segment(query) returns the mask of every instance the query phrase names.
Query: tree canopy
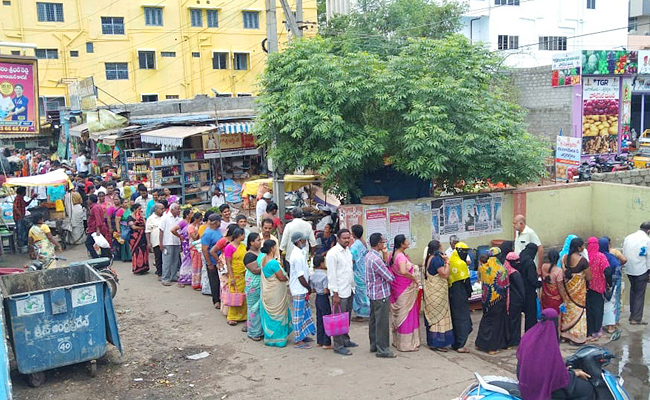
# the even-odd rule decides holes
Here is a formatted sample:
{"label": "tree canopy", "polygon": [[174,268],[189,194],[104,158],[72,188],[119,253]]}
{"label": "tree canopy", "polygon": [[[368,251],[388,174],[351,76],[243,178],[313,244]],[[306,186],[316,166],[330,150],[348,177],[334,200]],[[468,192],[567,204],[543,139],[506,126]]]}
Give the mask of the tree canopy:
{"label": "tree canopy", "polygon": [[[522,109],[512,101],[512,95],[505,89],[507,78],[501,71],[502,59],[482,46],[470,44],[465,37],[448,32],[457,28],[457,22],[437,30],[424,27],[425,23],[398,21],[391,26],[375,24],[367,38],[374,40],[357,45],[361,36],[353,28],[363,26],[365,19],[391,15],[383,6],[369,16],[356,13],[331,22],[330,27],[341,21],[351,28],[338,35],[326,30],[325,37],[292,42],[285,51],[270,55],[267,68],[262,77],[256,133],[261,144],[271,145],[270,154],[276,167],[283,171],[306,167],[324,176],[324,184],[328,189],[344,194],[357,191],[359,182],[363,175],[388,163],[400,171],[449,186],[460,180],[486,180],[515,184],[533,180],[543,172],[546,146],[526,132]],[[378,3],[405,7],[428,2],[424,0],[385,0]],[[395,33],[417,28],[422,30],[402,36]],[[375,2],[361,1],[361,7]],[[408,14],[417,13],[417,9],[409,9]]]}

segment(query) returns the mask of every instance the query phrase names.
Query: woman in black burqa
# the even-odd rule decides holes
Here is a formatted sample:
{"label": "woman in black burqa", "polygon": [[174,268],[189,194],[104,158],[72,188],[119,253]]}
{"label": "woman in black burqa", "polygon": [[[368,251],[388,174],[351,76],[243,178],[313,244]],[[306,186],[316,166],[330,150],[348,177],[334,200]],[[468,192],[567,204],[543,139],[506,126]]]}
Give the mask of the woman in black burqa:
{"label": "woman in black burqa", "polygon": [[525,331],[527,331],[537,323],[537,289],[541,287],[541,283],[538,279],[537,272],[537,267],[535,263],[535,257],[537,256],[538,246],[533,243],[529,243],[520,254],[520,270],[524,283],[525,294],[524,303],[525,325]]}

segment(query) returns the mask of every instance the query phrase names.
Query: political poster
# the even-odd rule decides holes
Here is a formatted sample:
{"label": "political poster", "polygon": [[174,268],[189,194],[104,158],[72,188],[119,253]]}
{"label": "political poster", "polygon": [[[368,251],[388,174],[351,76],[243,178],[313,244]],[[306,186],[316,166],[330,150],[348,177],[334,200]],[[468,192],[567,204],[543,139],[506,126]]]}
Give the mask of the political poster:
{"label": "political poster", "polygon": [[392,251],[395,236],[402,234],[409,240],[411,247],[417,247],[414,236],[412,236],[410,223],[411,221],[410,214],[409,210],[405,212],[389,212],[389,224],[390,230],[389,247]]}
{"label": "political poster", "polygon": [[448,241],[451,235],[455,235],[462,239],[470,237],[502,232],[502,205],[503,197],[502,193],[490,193],[440,199],[431,201],[432,238],[443,242]]}
{"label": "political poster", "polygon": [[24,57],[0,57],[0,133],[20,133],[37,134],[39,130],[37,64],[35,59]]}
{"label": "political poster", "polygon": [[382,234],[386,239],[387,235],[387,217],[388,213],[386,208],[378,208],[376,209],[369,209],[365,210],[366,230],[366,238],[369,238],[370,235],[374,233],[378,233]]}

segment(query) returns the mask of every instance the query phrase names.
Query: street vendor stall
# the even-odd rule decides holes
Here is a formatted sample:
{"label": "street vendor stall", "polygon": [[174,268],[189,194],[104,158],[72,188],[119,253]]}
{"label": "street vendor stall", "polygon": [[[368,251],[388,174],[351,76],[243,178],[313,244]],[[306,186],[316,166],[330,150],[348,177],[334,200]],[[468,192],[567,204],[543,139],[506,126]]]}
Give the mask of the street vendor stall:
{"label": "street vendor stall", "polygon": [[[64,169],[60,169],[44,174],[25,177],[8,178],[2,186],[9,187],[59,187],[57,186],[71,187],[72,183]],[[46,223],[50,228],[54,229],[53,233],[59,235],[62,246],[66,246],[63,233],[63,227],[66,215],[62,199],[53,202],[47,202],[40,207],[44,212]],[[35,211],[36,207],[28,210],[31,212]],[[52,209],[55,211],[50,211]]]}

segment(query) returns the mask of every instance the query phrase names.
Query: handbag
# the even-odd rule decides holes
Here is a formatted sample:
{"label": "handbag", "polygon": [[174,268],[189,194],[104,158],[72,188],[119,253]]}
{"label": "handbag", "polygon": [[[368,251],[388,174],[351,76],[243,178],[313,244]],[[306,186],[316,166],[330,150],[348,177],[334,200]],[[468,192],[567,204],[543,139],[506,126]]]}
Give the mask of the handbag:
{"label": "handbag", "polygon": [[[345,312],[341,312],[340,304],[337,304],[332,307],[332,314],[323,316],[323,324],[325,332],[327,336],[337,336],[347,334],[349,331],[349,313]],[[334,312],[336,307],[338,307],[338,313]]]}
{"label": "handbag", "polygon": [[224,290],[222,294],[222,300],[225,305],[231,307],[240,307],[244,304],[246,295],[245,293],[231,292],[228,290]]}
{"label": "handbag", "polygon": [[110,245],[107,240],[101,233],[97,232],[96,232],[92,234],[93,241],[94,239],[95,244],[101,248],[110,248]]}
{"label": "handbag", "polygon": [[122,239],[127,240],[131,239],[130,238],[131,233],[131,229],[128,223],[122,222],[120,223],[121,227],[121,232],[120,232]]}

